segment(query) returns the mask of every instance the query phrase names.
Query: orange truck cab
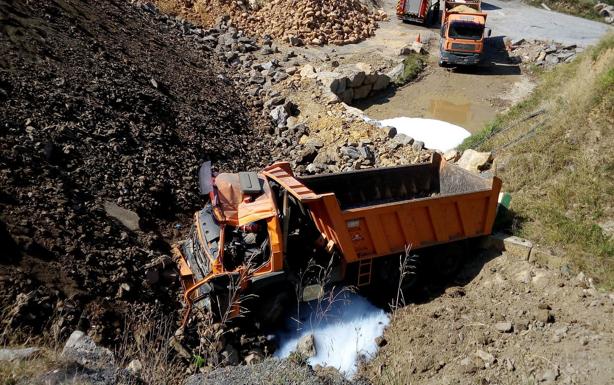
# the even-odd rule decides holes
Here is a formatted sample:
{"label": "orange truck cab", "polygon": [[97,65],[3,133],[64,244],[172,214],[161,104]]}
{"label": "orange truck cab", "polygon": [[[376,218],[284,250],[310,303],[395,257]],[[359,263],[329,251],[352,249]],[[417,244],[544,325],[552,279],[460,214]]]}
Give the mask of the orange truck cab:
{"label": "orange truck cab", "polygon": [[194,216],[194,224],[188,238],[174,245],[173,252],[178,264],[187,309],[184,324],[193,306],[214,313],[220,318],[238,316],[243,304],[238,297],[247,293],[259,298],[255,307],[271,319],[278,319],[290,299],[310,300],[323,293],[323,280],[327,284],[342,282],[362,288],[377,284],[392,288],[399,272],[398,258],[410,244],[413,251],[427,255],[429,250],[437,250],[436,255],[445,254],[452,244],[468,239],[490,234],[495,218],[501,182],[497,177],[486,179],[447,162],[436,152],[429,163],[303,177],[295,176],[287,162],[276,163],[257,173],[219,174],[214,179],[209,203]]}
{"label": "orange truck cab", "polygon": [[[439,65],[477,65],[483,57],[487,15],[481,11],[481,0],[446,0],[442,17],[441,28],[440,57]],[[490,36],[490,30],[486,33]]]}

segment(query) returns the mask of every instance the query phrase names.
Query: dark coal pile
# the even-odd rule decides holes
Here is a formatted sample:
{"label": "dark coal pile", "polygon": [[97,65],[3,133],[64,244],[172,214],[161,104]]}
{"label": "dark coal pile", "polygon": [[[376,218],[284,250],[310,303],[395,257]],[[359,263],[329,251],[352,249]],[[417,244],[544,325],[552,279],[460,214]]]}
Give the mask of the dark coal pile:
{"label": "dark coal pile", "polygon": [[180,304],[173,270],[157,268],[169,265],[169,241],[182,230],[177,224],[189,224],[189,215],[202,204],[197,187],[197,168],[202,161],[211,160],[221,170],[256,169],[270,162],[268,139],[264,134],[268,124],[254,108],[246,106],[230,81],[227,65],[212,52],[176,27],[123,0],[44,0],[38,1],[0,0],[0,241],[2,252],[0,271],[1,321],[18,340],[20,330],[35,334],[50,331],[64,338],[77,326],[88,328],[97,341],[111,343],[118,338],[126,314],[147,316],[156,308],[172,314]]}

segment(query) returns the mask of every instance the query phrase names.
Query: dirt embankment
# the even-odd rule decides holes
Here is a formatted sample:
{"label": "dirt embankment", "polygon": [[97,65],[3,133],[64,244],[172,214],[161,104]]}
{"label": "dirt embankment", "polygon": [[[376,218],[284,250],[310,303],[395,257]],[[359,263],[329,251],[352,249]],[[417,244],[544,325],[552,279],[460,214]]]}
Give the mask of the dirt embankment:
{"label": "dirt embankment", "polygon": [[614,367],[611,362],[613,352],[614,336],[610,321],[614,310],[614,295],[597,291],[583,273],[572,273],[568,267],[552,269],[527,262],[512,254],[485,253],[474,255],[457,277],[445,286],[429,285],[424,289],[425,301],[419,301],[400,310],[393,315],[391,324],[385,335],[387,342],[363,374],[375,384],[406,383],[433,384],[458,384],[473,383],[488,384],[606,384],[614,382]]}
{"label": "dirt embankment", "polygon": [[[53,329],[62,339],[76,327],[90,325],[90,335],[109,343],[120,335],[125,314],[149,314],[152,307],[172,310],[180,306],[174,277],[147,276],[144,266],[167,254],[175,223],[187,224],[190,213],[202,203],[198,195],[196,171],[201,161],[211,159],[220,170],[258,169],[270,161],[268,139],[261,134],[269,123],[242,102],[242,97],[227,80],[225,65],[203,47],[183,37],[172,21],[156,18],[122,0],[100,2],[88,0],[50,0],[34,2],[0,1],[0,106],[1,135],[0,152],[0,232],[3,256],[0,266],[0,291],[3,309],[2,326],[11,330],[10,337],[21,338],[18,330],[31,331],[30,337]],[[108,201],[133,212],[119,212],[133,223],[131,231],[104,211]]]}

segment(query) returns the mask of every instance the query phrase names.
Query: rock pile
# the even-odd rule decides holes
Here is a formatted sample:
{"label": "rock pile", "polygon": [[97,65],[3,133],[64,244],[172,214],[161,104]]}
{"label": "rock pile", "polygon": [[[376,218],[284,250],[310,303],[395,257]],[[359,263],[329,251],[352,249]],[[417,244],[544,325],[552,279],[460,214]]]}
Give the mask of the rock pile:
{"label": "rock pile", "polygon": [[599,2],[601,3],[597,3],[594,7],[595,11],[602,17],[603,17],[605,22],[609,24],[614,24],[614,5],[603,3]]}
{"label": "rock pile", "polygon": [[279,38],[293,45],[300,45],[307,44],[314,45],[331,44],[340,45],[358,42],[374,35],[377,25],[377,21],[385,19],[386,15],[381,10],[373,14],[367,7],[358,0],[308,0],[304,1],[288,0],[272,0],[255,12],[243,12],[235,18],[238,25],[244,26],[256,34],[261,35],[269,34],[275,38]]}
{"label": "rock pile", "polygon": [[391,80],[387,74],[380,73],[373,70],[372,66],[364,63],[358,63],[356,64],[339,67],[333,72],[329,71],[319,71],[310,64],[305,65],[300,72],[301,78],[315,79],[319,85],[323,88],[329,103],[342,101],[347,104],[351,104],[353,101],[363,99],[368,97],[387,88],[390,84]]}
{"label": "rock pile", "polygon": [[[283,154],[287,154],[287,159],[294,159],[293,164],[296,172],[306,174],[314,174],[329,173],[425,162],[430,160],[432,151],[426,150],[423,143],[403,134],[397,134],[393,127],[381,127],[372,122],[366,122],[361,112],[351,107],[346,106],[349,112],[336,110],[331,114],[316,120],[308,127],[303,123],[294,124],[290,118],[287,130],[282,131],[280,139]],[[294,139],[288,141],[286,137],[294,135]]]}
{"label": "rock pile", "polygon": [[568,63],[575,59],[576,55],[584,50],[582,48],[572,44],[568,45],[550,42],[538,41],[527,41],[522,39],[506,41],[508,49],[514,57],[518,57],[522,63],[533,63],[538,66],[551,67],[561,63]]}
{"label": "rock pile", "polygon": [[295,46],[331,44],[341,45],[358,42],[374,35],[378,21],[384,20],[388,17],[383,10],[372,11],[359,0],[309,0],[305,1],[291,0],[252,1],[199,0],[186,2],[178,1],[155,0],[154,2],[166,11],[173,12],[206,25],[211,25],[212,15],[230,16],[233,23],[255,36],[270,36]]}

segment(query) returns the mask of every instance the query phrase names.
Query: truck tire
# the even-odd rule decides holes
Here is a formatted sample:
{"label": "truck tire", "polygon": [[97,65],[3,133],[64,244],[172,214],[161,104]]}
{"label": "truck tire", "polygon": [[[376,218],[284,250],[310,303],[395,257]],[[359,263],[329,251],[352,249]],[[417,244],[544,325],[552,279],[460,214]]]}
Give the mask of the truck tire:
{"label": "truck tire", "polygon": [[429,258],[430,262],[429,270],[440,279],[444,280],[448,280],[456,275],[463,263],[466,248],[464,242],[458,242],[436,247],[438,248],[432,250],[433,256]]}
{"label": "truck tire", "polygon": [[437,3],[437,4],[431,7],[428,11],[426,18],[426,25],[428,26],[432,26],[436,25],[438,17],[439,17],[439,3]]}
{"label": "truck tire", "polygon": [[293,305],[296,301],[294,292],[289,285],[276,285],[272,287],[268,287],[257,294],[258,298],[255,302],[255,307],[253,311],[256,319],[262,328],[266,329],[277,328],[282,325],[286,315],[293,309]]}

